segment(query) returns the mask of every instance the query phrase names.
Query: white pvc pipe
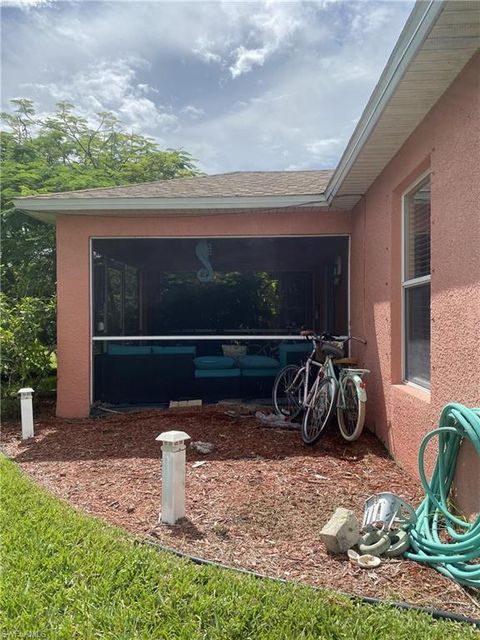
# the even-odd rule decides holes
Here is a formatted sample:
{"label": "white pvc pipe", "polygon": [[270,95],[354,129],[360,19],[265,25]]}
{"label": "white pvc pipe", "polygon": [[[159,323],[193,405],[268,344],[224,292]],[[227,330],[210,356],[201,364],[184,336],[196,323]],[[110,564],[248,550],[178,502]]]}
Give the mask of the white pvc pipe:
{"label": "white pvc pipe", "polygon": [[32,401],[34,390],[31,388],[23,388],[18,391],[18,395],[20,396],[21,410],[22,440],[34,437],[33,410],[33,399]]}
{"label": "white pvc pipe", "polygon": [[[291,340],[300,342],[306,340],[299,335],[260,335],[250,334],[228,335],[230,334],[218,335],[213,334],[211,335],[176,335],[154,336],[93,336],[92,341],[97,342],[120,341],[182,341],[204,341],[235,340],[254,341],[263,340],[274,341],[276,340],[280,341]],[[341,338],[346,338],[349,336],[338,336]]]}

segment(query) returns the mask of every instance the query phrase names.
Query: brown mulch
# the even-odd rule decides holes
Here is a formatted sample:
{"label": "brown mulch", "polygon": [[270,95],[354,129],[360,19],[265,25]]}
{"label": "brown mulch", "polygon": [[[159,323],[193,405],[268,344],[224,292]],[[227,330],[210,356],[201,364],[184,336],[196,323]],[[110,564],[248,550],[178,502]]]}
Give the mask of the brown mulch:
{"label": "brown mulch", "polygon": [[[406,560],[386,560],[378,569],[366,571],[352,565],[345,556],[329,556],[319,538],[319,531],[338,506],[354,509],[361,521],[365,497],[380,491],[392,491],[416,506],[424,496],[421,486],[397,466],[376,438],[366,431],[356,443],[346,443],[333,429],[314,447],[305,447],[298,432],[262,426],[255,418],[233,418],[224,414],[233,407],[217,406],[200,409],[154,410],[78,420],[65,420],[42,416],[35,425],[36,438],[22,443],[18,424],[4,424],[2,447],[32,478],[58,496],[84,511],[135,533],[153,538],[162,544],[198,556],[269,575],[358,594],[408,602],[478,617],[480,606],[472,594],[428,567]],[[186,519],[176,526],[157,525],[161,492],[161,449],[155,438],[160,432],[171,429],[185,430],[194,440],[214,443],[214,452],[200,455],[191,446],[187,446]],[[206,461],[203,465],[193,467],[197,461]]]}

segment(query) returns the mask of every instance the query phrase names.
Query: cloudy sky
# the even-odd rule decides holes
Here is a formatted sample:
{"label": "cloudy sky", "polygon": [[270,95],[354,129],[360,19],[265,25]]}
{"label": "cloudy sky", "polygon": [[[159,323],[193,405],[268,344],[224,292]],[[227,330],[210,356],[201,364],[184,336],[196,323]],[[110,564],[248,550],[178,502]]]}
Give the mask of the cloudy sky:
{"label": "cloudy sky", "polygon": [[164,147],[183,148],[193,154],[202,170],[211,173],[237,170],[264,170],[334,168],[414,4],[413,0],[320,0],[316,2],[174,2],[131,0],[99,1],[81,0],[2,0],[2,108],[7,109],[10,98],[31,97],[41,114],[50,111],[58,100],[70,100],[86,116],[106,110],[116,113],[130,130],[154,137]]}

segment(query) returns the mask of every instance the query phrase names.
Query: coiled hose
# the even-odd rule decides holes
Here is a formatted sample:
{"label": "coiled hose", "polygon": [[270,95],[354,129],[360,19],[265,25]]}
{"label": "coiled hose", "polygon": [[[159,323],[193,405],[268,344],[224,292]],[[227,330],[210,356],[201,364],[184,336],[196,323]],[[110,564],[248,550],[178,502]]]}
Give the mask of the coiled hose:
{"label": "coiled hose", "polygon": [[[441,413],[439,426],[424,438],[419,451],[419,472],[426,496],[417,511],[417,521],[410,532],[411,546],[414,551],[407,552],[405,556],[413,560],[430,565],[443,574],[463,585],[480,589],[480,564],[475,562],[480,559],[480,513],[474,522],[470,523],[450,513],[448,507],[449,492],[454,476],[460,446],[464,438],[469,439],[480,457],[480,409],[470,409],[460,404],[452,403],[446,405]],[[433,474],[429,484],[424,467],[424,454],[429,441],[438,435],[438,447],[439,451]]]}

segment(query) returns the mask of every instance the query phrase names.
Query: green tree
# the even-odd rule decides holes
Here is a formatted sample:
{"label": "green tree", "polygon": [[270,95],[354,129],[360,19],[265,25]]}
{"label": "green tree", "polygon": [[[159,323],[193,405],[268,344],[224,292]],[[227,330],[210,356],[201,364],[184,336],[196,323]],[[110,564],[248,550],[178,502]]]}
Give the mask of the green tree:
{"label": "green tree", "polygon": [[[161,150],[153,139],[125,131],[121,123],[113,114],[106,112],[98,113],[93,123],[76,113],[74,106],[67,102],[59,102],[54,114],[44,117],[38,116],[33,102],[27,99],[12,100],[12,110],[1,114],[5,127],[1,132],[0,155],[2,166],[1,209],[1,230],[2,252],[1,273],[4,308],[15,309],[25,298],[38,301],[45,309],[45,320],[54,323],[53,315],[48,312],[55,297],[55,228],[31,218],[16,210],[12,201],[14,197],[151,181],[195,174],[197,170],[191,156],[183,150]],[[45,333],[39,339],[49,352],[50,346],[45,343],[46,337],[54,335],[51,327],[45,327]],[[9,330],[5,325],[12,316],[8,313],[2,316],[3,330]],[[11,374],[2,370],[2,378],[12,380]]]}
{"label": "green tree", "polygon": [[12,203],[13,197],[152,181],[197,173],[191,156],[183,150],[161,150],[153,139],[124,131],[118,119],[110,113],[98,113],[93,124],[75,113],[73,105],[60,101],[54,114],[43,118],[37,116],[33,103],[26,99],[12,100],[14,111],[0,114],[7,127],[2,133],[0,150],[2,166],[1,210],[2,226],[2,289],[7,296],[15,298],[30,296],[45,298],[53,296],[55,291],[55,246],[54,229],[15,210]]}

